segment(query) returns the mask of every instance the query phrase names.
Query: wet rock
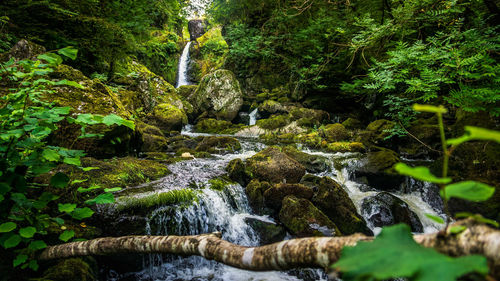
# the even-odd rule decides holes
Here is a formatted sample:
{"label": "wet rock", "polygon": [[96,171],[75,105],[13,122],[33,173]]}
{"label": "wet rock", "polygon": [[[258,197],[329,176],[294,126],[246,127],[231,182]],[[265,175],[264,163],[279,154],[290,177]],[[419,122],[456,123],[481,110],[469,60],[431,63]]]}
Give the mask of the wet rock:
{"label": "wet rock", "polygon": [[232,137],[224,137],[211,136],[207,137],[201,137],[197,138],[198,144],[195,149],[197,152],[203,151],[211,153],[219,153],[219,154],[235,152],[241,149],[241,145],[238,140]]}
{"label": "wet rock", "polygon": [[257,120],[257,121],[256,125],[260,127],[261,128],[268,130],[273,130],[284,127],[289,124],[290,124],[291,120],[290,120],[288,115],[273,115],[269,117],[270,118]]}
{"label": "wet rock", "polygon": [[385,149],[380,151],[368,153],[367,157],[363,166],[356,169],[355,172],[356,181],[367,184],[379,190],[399,190],[402,183],[404,183],[405,177],[399,174],[392,168],[396,163],[400,162],[399,158],[396,152],[388,149]]}
{"label": "wet rock", "polygon": [[410,226],[413,232],[423,232],[423,227],[418,217],[409,207],[404,201],[389,193],[385,192],[381,192],[376,195],[364,199],[361,207],[363,215],[368,218],[368,220],[373,226],[378,227],[388,226],[399,223],[404,223]]}
{"label": "wet rock", "polygon": [[249,178],[249,177],[245,171],[245,165],[242,160],[238,158],[239,159],[234,159],[230,161],[226,167],[226,170],[230,179],[234,181],[239,183],[240,185],[245,186],[247,185]]}
{"label": "wet rock", "polygon": [[246,165],[247,169],[253,177],[263,181],[267,181],[271,183],[279,183],[283,182],[292,183],[298,183],[305,173],[305,168],[301,164],[284,153],[277,147],[269,147],[246,160]]}
{"label": "wet rock", "polygon": [[188,28],[190,35],[190,40],[193,41],[202,36],[206,31],[207,23],[205,20],[199,19],[193,19],[195,20],[190,20],[188,23]]}
{"label": "wet rock", "polygon": [[326,125],[324,129],[321,132],[325,139],[330,142],[335,142],[345,140],[349,138],[349,133],[345,127],[341,124],[339,123],[335,123],[337,124],[330,124]]}
{"label": "wet rock", "polygon": [[286,184],[282,183],[280,184],[276,184],[266,190],[263,195],[264,199],[265,205],[273,209],[278,210],[281,208],[281,204],[284,198],[289,195],[292,195],[298,198],[312,199],[313,195],[313,188],[300,184]]}
{"label": "wet rock", "polygon": [[359,129],[363,128],[363,124],[357,119],[351,118],[349,118],[342,122],[342,124],[345,128],[350,130]]}
{"label": "wet rock", "polygon": [[24,39],[22,39],[13,46],[8,52],[4,54],[0,54],[0,62],[7,61],[12,58],[16,59],[14,60],[32,59],[41,54],[46,52],[45,47],[34,43]]}
{"label": "wet rock", "polygon": [[137,122],[136,126],[136,130],[140,133],[142,139],[141,144],[142,142],[141,151],[144,152],[158,152],[167,150],[168,146],[167,143],[167,139],[163,133],[158,127],[152,126],[142,122]]}
{"label": "wet rock", "polygon": [[186,113],[184,111],[173,105],[168,103],[163,103],[156,106],[148,119],[149,123],[159,128],[163,132],[168,134],[171,131],[180,131],[184,125],[188,122]]}
{"label": "wet rock", "polygon": [[245,190],[249,200],[250,204],[254,210],[258,213],[262,213],[261,214],[266,212],[266,210],[264,202],[264,195],[265,191],[269,189],[272,185],[265,181],[262,182],[256,179],[254,179],[246,186]]}
{"label": "wet rock", "polygon": [[198,89],[190,96],[188,100],[194,107],[194,111],[200,114],[206,112],[207,116],[229,121],[233,120],[237,115],[243,103],[243,95],[239,83],[232,71],[220,69],[203,77]]}
{"label": "wet rock", "polygon": [[298,162],[305,167],[307,172],[312,173],[318,173],[327,171],[329,169],[328,160],[324,157],[305,153],[291,146],[286,146],[288,147],[283,148],[283,152]]}
{"label": "wet rock", "polygon": [[279,213],[279,219],[291,233],[300,237],[315,236],[340,236],[341,233],[333,222],[322,212],[313,205],[309,200],[298,198],[294,196],[288,196],[283,199],[281,211]]}
{"label": "wet rock", "polygon": [[274,114],[279,114],[288,113],[288,109],[285,106],[278,102],[273,100],[265,100],[258,108],[259,112],[262,118],[267,118]]}
{"label": "wet rock", "polygon": [[363,143],[357,142],[333,142],[331,143],[327,143],[324,145],[325,150],[329,152],[335,153],[340,152],[364,152],[366,149]]}
{"label": "wet rock", "polygon": [[370,123],[366,128],[366,134],[364,137],[365,141],[370,142],[376,144],[383,144],[387,142],[388,141],[384,139],[390,135],[390,130],[395,127],[395,122],[384,119],[380,119]]}
{"label": "wet rock", "polygon": [[219,120],[211,118],[206,119],[202,119],[195,125],[195,129],[197,132],[215,134],[231,134],[235,133],[240,130],[244,126],[239,124],[237,125],[225,120]]}
{"label": "wet rock", "polygon": [[348,235],[359,232],[369,235],[373,235],[371,231],[366,225],[366,223],[361,215],[359,215],[354,204],[342,186],[332,179],[328,177],[318,177],[311,175],[303,177],[302,183],[314,188],[315,192],[312,202],[341,230],[344,235]]}
{"label": "wet rock", "polygon": [[171,137],[167,138],[168,146],[167,151],[170,152],[176,152],[183,148],[192,149],[194,150],[197,146],[199,142],[193,139],[188,136],[180,135],[179,135]]}
{"label": "wet rock", "polygon": [[98,280],[98,270],[96,262],[93,258],[86,257],[84,258],[74,258],[64,259],[60,260],[57,264],[47,269],[43,274],[43,280],[64,281],[72,280],[91,281]]}
{"label": "wet rock", "polygon": [[266,245],[278,242],[283,241],[286,235],[286,230],[281,226],[277,224],[270,222],[254,218],[245,218],[245,222],[253,228],[259,236],[261,245]]}
{"label": "wet rock", "polygon": [[187,98],[195,92],[198,87],[198,85],[184,85],[177,88],[177,92],[181,98]]}

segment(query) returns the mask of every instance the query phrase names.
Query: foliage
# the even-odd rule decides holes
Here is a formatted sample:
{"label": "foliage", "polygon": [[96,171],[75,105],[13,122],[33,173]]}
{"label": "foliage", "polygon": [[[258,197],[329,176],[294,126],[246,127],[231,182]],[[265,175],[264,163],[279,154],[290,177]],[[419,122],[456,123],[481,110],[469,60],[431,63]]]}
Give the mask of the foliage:
{"label": "foliage", "polygon": [[402,224],[386,227],[382,230],[381,234],[377,236],[373,242],[360,242],[354,247],[343,247],[341,258],[333,267],[343,272],[342,280],[384,280],[396,277],[406,277],[410,280],[421,281],[431,281],[436,279],[450,281],[455,280],[463,275],[473,272],[484,274],[488,273],[487,261],[485,257],[479,256],[471,256],[452,258],[439,253],[433,249],[422,247],[414,241],[409,226]]}
{"label": "foliage", "polygon": [[[14,266],[28,267],[34,270],[39,269],[34,254],[47,246],[46,240],[49,226],[56,224],[63,228],[66,221],[88,219],[94,212],[88,207],[73,203],[60,202],[54,207],[59,198],[56,191],[67,187],[70,179],[66,174],[53,172],[57,165],[63,163],[80,168],[80,157],[85,156],[83,151],[48,145],[48,137],[59,128],[59,124],[64,121],[78,124],[83,128],[80,138],[95,137],[84,132],[87,126],[98,124],[125,126],[134,129],[133,121],[125,120],[116,115],[101,116],[88,114],[81,114],[72,118],[70,107],[58,107],[53,103],[47,101],[47,96],[54,92],[57,86],[82,87],[79,83],[66,80],[53,81],[47,79],[47,74],[51,73],[63,60],[62,56],[74,60],[78,51],[70,46],[59,50],[39,55],[37,60],[9,61],[1,65],[0,74],[2,84],[10,85],[11,89],[2,96],[0,102],[0,152],[2,156],[0,164],[0,245],[6,249],[13,249],[17,256],[13,262]],[[112,202],[112,194],[105,193],[87,202],[87,205]],[[33,179],[45,174],[51,174],[50,187],[36,184]],[[59,238],[65,242],[72,238],[75,233],[65,232]]]}
{"label": "foliage", "polygon": [[192,189],[188,188],[188,189],[173,190],[166,192],[155,194],[137,198],[131,197],[120,198],[119,203],[116,208],[119,210],[127,210],[142,209],[149,208],[162,205],[170,205],[184,203],[194,202],[197,198],[196,192]]}

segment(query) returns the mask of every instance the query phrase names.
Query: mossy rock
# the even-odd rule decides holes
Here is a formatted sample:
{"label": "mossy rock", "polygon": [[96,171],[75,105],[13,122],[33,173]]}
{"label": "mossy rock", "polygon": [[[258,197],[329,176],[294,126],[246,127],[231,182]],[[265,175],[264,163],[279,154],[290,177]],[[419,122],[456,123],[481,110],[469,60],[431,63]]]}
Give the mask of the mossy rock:
{"label": "mossy rock", "polygon": [[221,134],[233,134],[240,130],[244,126],[240,124],[237,125],[225,120],[219,120],[211,118],[203,119],[199,121],[195,126],[195,130],[202,133]]}
{"label": "mossy rock", "polygon": [[362,122],[357,119],[351,118],[349,118],[342,122],[342,125],[347,129],[352,130],[359,129],[363,128],[363,126]]}
{"label": "mossy rock", "polygon": [[265,181],[262,182],[256,179],[254,179],[250,181],[250,183],[246,186],[245,190],[249,200],[250,204],[254,210],[258,213],[263,213],[266,211],[264,199],[264,192],[270,188],[271,188],[271,184]]}
{"label": "mossy rock", "polygon": [[274,115],[270,117],[271,118],[257,120],[256,125],[264,129],[269,130],[273,130],[284,127],[290,123],[291,121],[288,115]]}
{"label": "mossy rock", "polygon": [[279,213],[279,219],[291,233],[299,237],[318,236],[341,236],[342,234],[335,224],[322,212],[313,205],[309,200],[298,198],[294,196],[286,196],[282,202],[282,207]]}
{"label": "mossy rock", "polygon": [[318,173],[323,172],[329,169],[328,160],[327,158],[321,156],[308,154],[301,151],[292,146],[288,146],[283,148],[283,152],[289,156],[297,161],[306,168],[306,171],[310,173]]}
{"label": "mossy rock", "polygon": [[283,241],[286,235],[286,230],[280,225],[273,223],[257,219],[258,218],[245,218],[245,222],[252,227],[260,238],[260,245],[266,245]]}
{"label": "mossy rock", "polygon": [[369,235],[373,234],[366,224],[366,223],[362,216],[358,214],[357,209],[347,193],[339,183],[328,177],[316,177],[311,175],[303,178],[302,183],[316,189],[312,202],[337,226],[344,235],[348,235],[359,232]]}
{"label": "mossy rock", "polygon": [[384,119],[379,119],[370,123],[366,128],[367,133],[365,139],[365,141],[370,142],[376,144],[383,144],[387,142],[386,138],[391,134],[391,130],[396,126],[395,122]]}
{"label": "mossy rock", "polygon": [[363,166],[356,169],[355,174],[359,181],[361,181],[379,190],[399,190],[400,186],[404,181],[405,177],[396,172],[393,167],[396,163],[401,162],[396,152],[388,149],[384,149],[380,151],[368,153]]}
{"label": "mossy rock", "polygon": [[201,82],[195,93],[190,96],[189,101],[194,107],[195,111],[199,113],[207,112],[208,116],[223,120],[231,121],[236,117],[243,103],[243,94],[241,90],[240,85],[234,74],[228,70],[220,69],[203,77]]}
{"label": "mossy rock", "polygon": [[39,55],[45,53],[46,51],[45,47],[32,42],[25,39],[22,39],[12,46],[10,50],[4,54],[0,54],[0,62],[5,62],[13,58],[16,60],[31,59],[35,59]]}
{"label": "mossy rock", "polygon": [[267,181],[271,183],[280,183],[285,181],[288,183],[298,183],[305,173],[305,168],[301,164],[284,153],[277,147],[269,147],[246,160],[246,166],[252,177],[263,181]]}
{"label": "mossy rock", "polygon": [[71,258],[67,259],[64,259],[60,261],[55,265],[46,270],[43,275],[43,280],[52,281],[65,281],[72,280],[87,281],[91,281],[98,280],[98,273],[96,265],[94,261],[92,266],[82,258]]}
{"label": "mossy rock", "polygon": [[318,126],[327,120],[329,116],[327,112],[322,110],[312,109],[300,107],[292,107],[289,111],[292,120],[302,120],[302,123],[308,123],[308,126]]}
{"label": "mossy rock", "polygon": [[362,142],[333,142],[331,143],[326,143],[322,144],[326,151],[335,153],[340,152],[364,152],[366,149]]}
{"label": "mossy rock", "polygon": [[337,124],[329,124],[324,127],[321,131],[322,134],[327,141],[332,142],[343,141],[348,139],[349,137],[349,131],[341,124],[339,123],[335,123]]}
{"label": "mossy rock", "polygon": [[148,121],[152,125],[158,127],[162,132],[167,134],[171,131],[180,131],[183,126],[187,124],[187,117],[184,111],[173,105],[168,103],[163,103],[158,105],[154,108],[153,113],[149,116]]}
{"label": "mossy rock", "polygon": [[146,214],[148,209],[149,210],[156,208],[159,206],[175,205],[184,204],[191,204],[197,200],[197,193],[195,190],[188,188],[184,189],[172,190],[166,192],[158,193],[153,193],[153,194],[141,197],[135,197],[129,196],[119,197],[117,201],[116,207],[119,212],[131,212],[136,215],[139,212]]}
{"label": "mossy rock", "polygon": [[267,118],[272,115],[277,114],[281,114],[288,113],[288,111],[286,107],[280,103],[276,101],[272,100],[266,100],[258,107],[259,113],[263,118]]}
{"label": "mossy rock", "polygon": [[140,122],[136,122],[136,130],[140,133],[142,140],[141,152],[157,152],[166,151],[168,147],[167,139],[163,133],[158,127],[149,125],[145,123],[138,121]]}
{"label": "mossy rock", "polygon": [[277,211],[281,208],[281,204],[284,198],[289,195],[292,195],[298,198],[312,199],[314,193],[312,188],[301,184],[291,184],[282,183],[278,184],[274,184],[271,188],[269,188],[263,193],[264,198],[264,202],[268,207]]}
{"label": "mossy rock", "polygon": [[184,85],[177,88],[177,92],[181,98],[186,98],[186,99],[193,94],[196,90],[198,86],[196,85]]}
{"label": "mossy rock", "polygon": [[225,171],[226,170],[230,179],[237,182],[241,185],[244,186],[248,183],[249,177],[245,170],[245,165],[241,159],[237,158],[230,161],[226,167]]}
{"label": "mossy rock", "polygon": [[227,137],[210,136],[206,137],[201,137],[197,138],[198,144],[195,150],[199,152],[203,151],[211,153],[216,153],[221,154],[231,152],[231,153],[237,151],[241,150],[241,145],[238,140],[232,137]]}

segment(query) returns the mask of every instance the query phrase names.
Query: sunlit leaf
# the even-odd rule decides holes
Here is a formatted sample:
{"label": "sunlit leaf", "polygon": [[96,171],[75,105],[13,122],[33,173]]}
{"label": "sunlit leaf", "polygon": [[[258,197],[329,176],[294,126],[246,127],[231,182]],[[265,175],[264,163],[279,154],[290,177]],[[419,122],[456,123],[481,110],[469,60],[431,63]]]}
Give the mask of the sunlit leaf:
{"label": "sunlit leaf", "polygon": [[58,53],[73,60],[75,60],[77,57],[78,49],[70,46],[68,47],[63,48],[59,50],[58,49]]}
{"label": "sunlit leaf", "polygon": [[85,203],[90,204],[107,204],[114,203],[115,201],[113,194],[109,193],[103,193],[92,199],[85,201]]}
{"label": "sunlit leaf", "polygon": [[471,201],[478,202],[484,201],[490,198],[495,192],[495,188],[490,186],[489,185],[474,181],[464,181],[445,186],[445,190],[446,200],[448,200],[453,197],[467,200]]}
{"label": "sunlit leaf", "polygon": [[65,79],[58,81],[53,84],[59,86],[64,85],[73,87],[81,89],[84,89],[84,87],[78,83],[74,81],[70,81]]}
{"label": "sunlit leaf", "polygon": [[448,112],[446,108],[444,106],[440,105],[441,106],[424,105],[418,104],[414,104],[413,107],[414,110],[420,112],[439,113],[444,114]]}
{"label": "sunlit leaf", "polygon": [[426,217],[440,224],[444,224],[444,220],[441,217],[430,214],[425,214]]}
{"label": "sunlit leaf", "polygon": [[90,208],[86,207],[84,208],[78,208],[74,210],[71,214],[72,217],[78,220],[79,220],[91,217],[94,213]]}
{"label": "sunlit leaf", "polygon": [[68,157],[66,158],[65,158],[63,162],[67,164],[76,166],[80,166],[81,164],[80,158],[76,157],[72,158],[74,157]]}
{"label": "sunlit leaf", "polygon": [[59,161],[60,157],[59,153],[57,151],[50,149],[44,149],[42,153],[42,156],[47,160],[53,162]]}
{"label": "sunlit leaf", "polygon": [[479,140],[484,141],[494,141],[500,143],[500,131],[491,130],[483,128],[471,126],[465,126],[464,131],[465,129],[465,134],[460,137],[448,140],[446,144],[456,146],[462,143],[469,141]]}
{"label": "sunlit leaf", "polygon": [[487,264],[486,258],[481,256],[476,255],[454,258],[441,254],[433,249],[423,247],[416,243],[413,239],[410,229],[407,225],[402,224],[389,227],[385,227],[373,242],[360,242],[354,247],[344,247],[339,261],[332,266],[337,270],[343,272],[342,279],[346,281],[357,280],[384,280],[392,278],[405,277],[410,278],[415,281],[435,281],[437,276],[440,281],[454,281],[459,277],[472,272],[476,272],[482,274],[486,274],[489,270]]}
{"label": "sunlit leaf", "polygon": [[47,53],[37,56],[38,59],[46,61],[48,64],[53,65],[58,65],[62,63],[63,62],[62,58],[58,55],[53,53]]}
{"label": "sunlit leaf", "polygon": [[445,184],[449,183],[453,179],[449,178],[440,178],[433,175],[427,167],[421,166],[415,167],[411,167],[403,163],[397,163],[394,167],[397,172],[403,175],[411,176],[412,177],[419,180],[430,182],[438,184]]}
{"label": "sunlit leaf", "polygon": [[60,233],[59,239],[64,242],[66,242],[75,236],[75,232],[72,230],[68,230],[64,231],[61,235]]}
{"label": "sunlit leaf", "polygon": [[75,210],[75,209],[77,205],[75,204],[68,203],[66,204],[58,204],[58,209],[60,212],[69,213],[70,213]]}
{"label": "sunlit leaf", "polygon": [[0,233],[10,232],[11,231],[17,228],[17,224],[13,222],[7,222],[0,225]]}
{"label": "sunlit leaf", "polygon": [[36,232],[36,228],[31,226],[29,227],[22,228],[19,230],[19,234],[22,236],[20,237],[28,238],[32,238]]}
{"label": "sunlit leaf", "polygon": [[453,234],[458,234],[462,232],[467,229],[465,226],[461,225],[455,225],[457,226],[452,226],[449,228],[449,232]]}

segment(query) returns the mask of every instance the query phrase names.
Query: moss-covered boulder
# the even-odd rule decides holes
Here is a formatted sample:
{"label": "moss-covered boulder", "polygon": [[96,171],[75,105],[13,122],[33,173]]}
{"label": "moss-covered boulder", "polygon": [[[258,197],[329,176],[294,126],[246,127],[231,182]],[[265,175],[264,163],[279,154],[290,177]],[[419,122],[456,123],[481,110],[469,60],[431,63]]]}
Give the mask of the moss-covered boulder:
{"label": "moss-covered boulder", "polygon": [[157,152],[166,151],[168,147],[167,139],[163,133],[158,127],[149,125],[145,123],[141,122],[136,122],[136,130],[140,133],[141,139],[141,152]]}
{"label": "moss-covered boulder", "polygon": [[148,123],[157,127],[164,133],[168,133],[171,131],[180,131],[184,125],[188,123],[187,116],[183,110],[169,103],[163,103],[156,106],[153,111],[150,115],[148,119]]}
{"label": "moss-covered boulder", "polygon": [[273,115],[269,117],[270,118],[257,120],[256,125],[260,127],[261,128],[268,130],[273,130],[284,127],[290,123],[291,121],[288,115]]}
{"label": "moss-covered boulder", "polygon": [[327,143],[327,142],[323,144],[324,149],[329,152],[335,153],[340,152],[364,152],[366,149],[362,142],[337,142]]}
{"label": "moss-covered boulder", "polygon": [[361,129],[363,128],[363,126],[362,122],[357,119],[353,118],[347,118],[342,124],[345,128],[350,130]]}
{"label": "moss-covered boulder", "polygon": [[326,140],[330,142],[334,142],[346,140],[349,138],[349,133],[347,129],[341,124],[339,123],[335,123],[337,124],[329,124],[324,127],[325,128],[321,130],[322,134]]}
{"label": "moss-covered boulder", "polygon": [[0,62],[4,62],[14,58],[15,60],[32,59],[41,54],[46,52],[45,47],[29,41],[25,39],[22,39],[15,44],[7,53],[0,54]]}
{"label": "moss-covered boulder", "polygon": [[241,159],[237,158],[230,161],[226,167],[226,171],[228,174],[229,178],[243,186],[247,186],[249,176],[247,174],[245,170],[245,165]]}
{"label": "moss-covered boulder", "polygon": [[241,149],[241,145],[238,140],[232,137],[227,137],[209,136],[207,137],[201,137],[197,138],[198,144],[195,149],[195,150],[199,152],[203,151],[211,153],[218,153],[220,154],[237,151]]}
{"label": "moss-covered boulder", "polygon": [[232,71],[220,69],[203,77],[199,86],[195,92],[189,98],[190,103],[194,106],[195,112],[201,113],[206,112],[208,117],[212,117],[219,119],[231,121],[236,117],[243,103],[243,95],[238,81]]}
{"label": "moss-covered boulder", "polygon": [[279,183],[283,182],[292,183],[298,183],[305,173],[305,168],[301,164],[284,153],[277,147],[269,147],[246,160],[246,166],[249,172],[253,177],[263,181],[267,181],[273,183]]}
{"label": "moss-covered boulder", "polygon": [[57,264],[47,269],[43,274],[42,280],[53,281],[65,281],[72,280],[89,281],[93,281],[98,280],[98,272],[97,267],[95,261],[89,263],[89,258],[71,258],[60,260]]}
{"label": "moss-covered boulder", "polygon": [[361,215],[359,215],[354,204],[346,192],[339,183],[328,177],[316,177],[311,175],[304,177],[302,183],[314,188],[316,191],[312,200],[316,207],[320,209],[323,213],[327,215],[330,220],[334,222],[344,235],[349,235],[358,232],[370,235],[372,234],[371,230],[366,226],[366,222]]}
{"label": "moss-covered boulder", "polygon": [[285,228],[278,224],[267,221],[262,220],[255,218],[245,218],[245,222],[252,227],[252,229],[256,232],[260,239],[260,245],[266,245],[283,241],[286,235],[286,231]]}
{"label": "moss-covered boulder", "polygon": [[263,195],[265,204],[270,208],[277,210],[280,210],[282,201],[287,195],[292,195],[298,198],[312,199],[314,191],[311,187],[300,184],[293,184],[281,183],[279,184],[275,184],[270,188],[265,191]]}
{"label": "moss-covered boulder", "polygon": [[309,154],[301,151],[292,146],[288,146],[283,148],[283,152],[295,160],[305,167],[307,172],[312,173],[317,173],[326,171],[329,169],[328,160],[327,158],[321,156]]}
{"label": "moss-covered boulder", "polygon": [[[88,78],[79,71],[67,65],[59,65],[51,75],[51,79],[59,80],[65,79],[74,81],[81,85],[81,88],[66,86],[55,87],[54,92],[46,96],[47,101],[55,103],[58,106],[66,106],[71,107],[73,116],[86,113],[103,115],[114,114],[126,119],[131,116],[122,103],[118,95],[108,87],[97,80],[92,80]],[[87,128],[86,133],[95,133],[104,135],[100,138],[87,138],[81,139],[77,138],[81,135],[81,129],[80,125],[61,122],[58,130],[51,135],[50,139],[50,143],[58,146],[69,147],[86,151],[88,155],[101,157],[126,155],[128,153],[138,148],[138,137],[135,132],[126,127],[114,125],[110,127],[103,125],[95,125]]]}
{"label": "moss-covered boulder", "polygon": [[266,209],[264,199],[264,195],[265,191],[271,188],[271,184],[265,181],[262,182],[256,179],[254,179],[246,186],[245,190],[249,200],[250,204],[254,210],[258,213],[265,213]]}
{"label": "moss-covered boulder", "polygon": [[215,134],[233,134],[240,130],[244,125],[240,124],[234,124],[229,121],[223,120],[219,120],[212,118],[204,119],[197,122],[195,129],[197,132]]}
{"label": "moss-covered boulder", "polygon": [[340,236],[341,232],[331,220],[322,212],[318,209],[308,200],[295,197],[291,195],[284,198],[282,202],[282,207],[279,213],[279,219],[291,233],[299,237],[316,236]]}
{"label": "moss-covered boulder", "polygon": [[187,98],[193,94],[196,90],[199,87],[196,85],[184,85],[177,88],[177,92],[181,98]]}
{"label": "moss-covered boulder", "polygon": [[394,151],[388,149],[384,149],[376,152],[370,152],[365,159],[362,166],[357,168],[355,172],[355,177],[360,181],[380,190],[398,190],[405,177],[397,173],[393,168],[394,165],[400,161],[398,154]]}
{"label": "moss-covered boulder", "polygon": [[362,138],[367,142],[377,144],[383,144],[388,141],[386,139],[391,133],[390,131],[396,126],[395,122],[384,119],[379,119],[372,122],[367,126]]}
{"label": "moss-covered boulder", "polygon": [[386,192],[382,192],[364,199],[361,207],[363,215],[368,218],[366,219],[375,227],[380,227],[387,226],[399,223],[404,223],[410,226],[413,232],[423,232],[423,227],[418,217],[409,207],[405,202],[391,194]]}
{"label": "moss-covered boulder", "polygon": [[258,106],[259,113],[263,118],[267,118],[272,115],[277,114],[282,114],[287,113],[289,112],[287,108],[285,106],[278,102],[273,100],[267,100]]}

